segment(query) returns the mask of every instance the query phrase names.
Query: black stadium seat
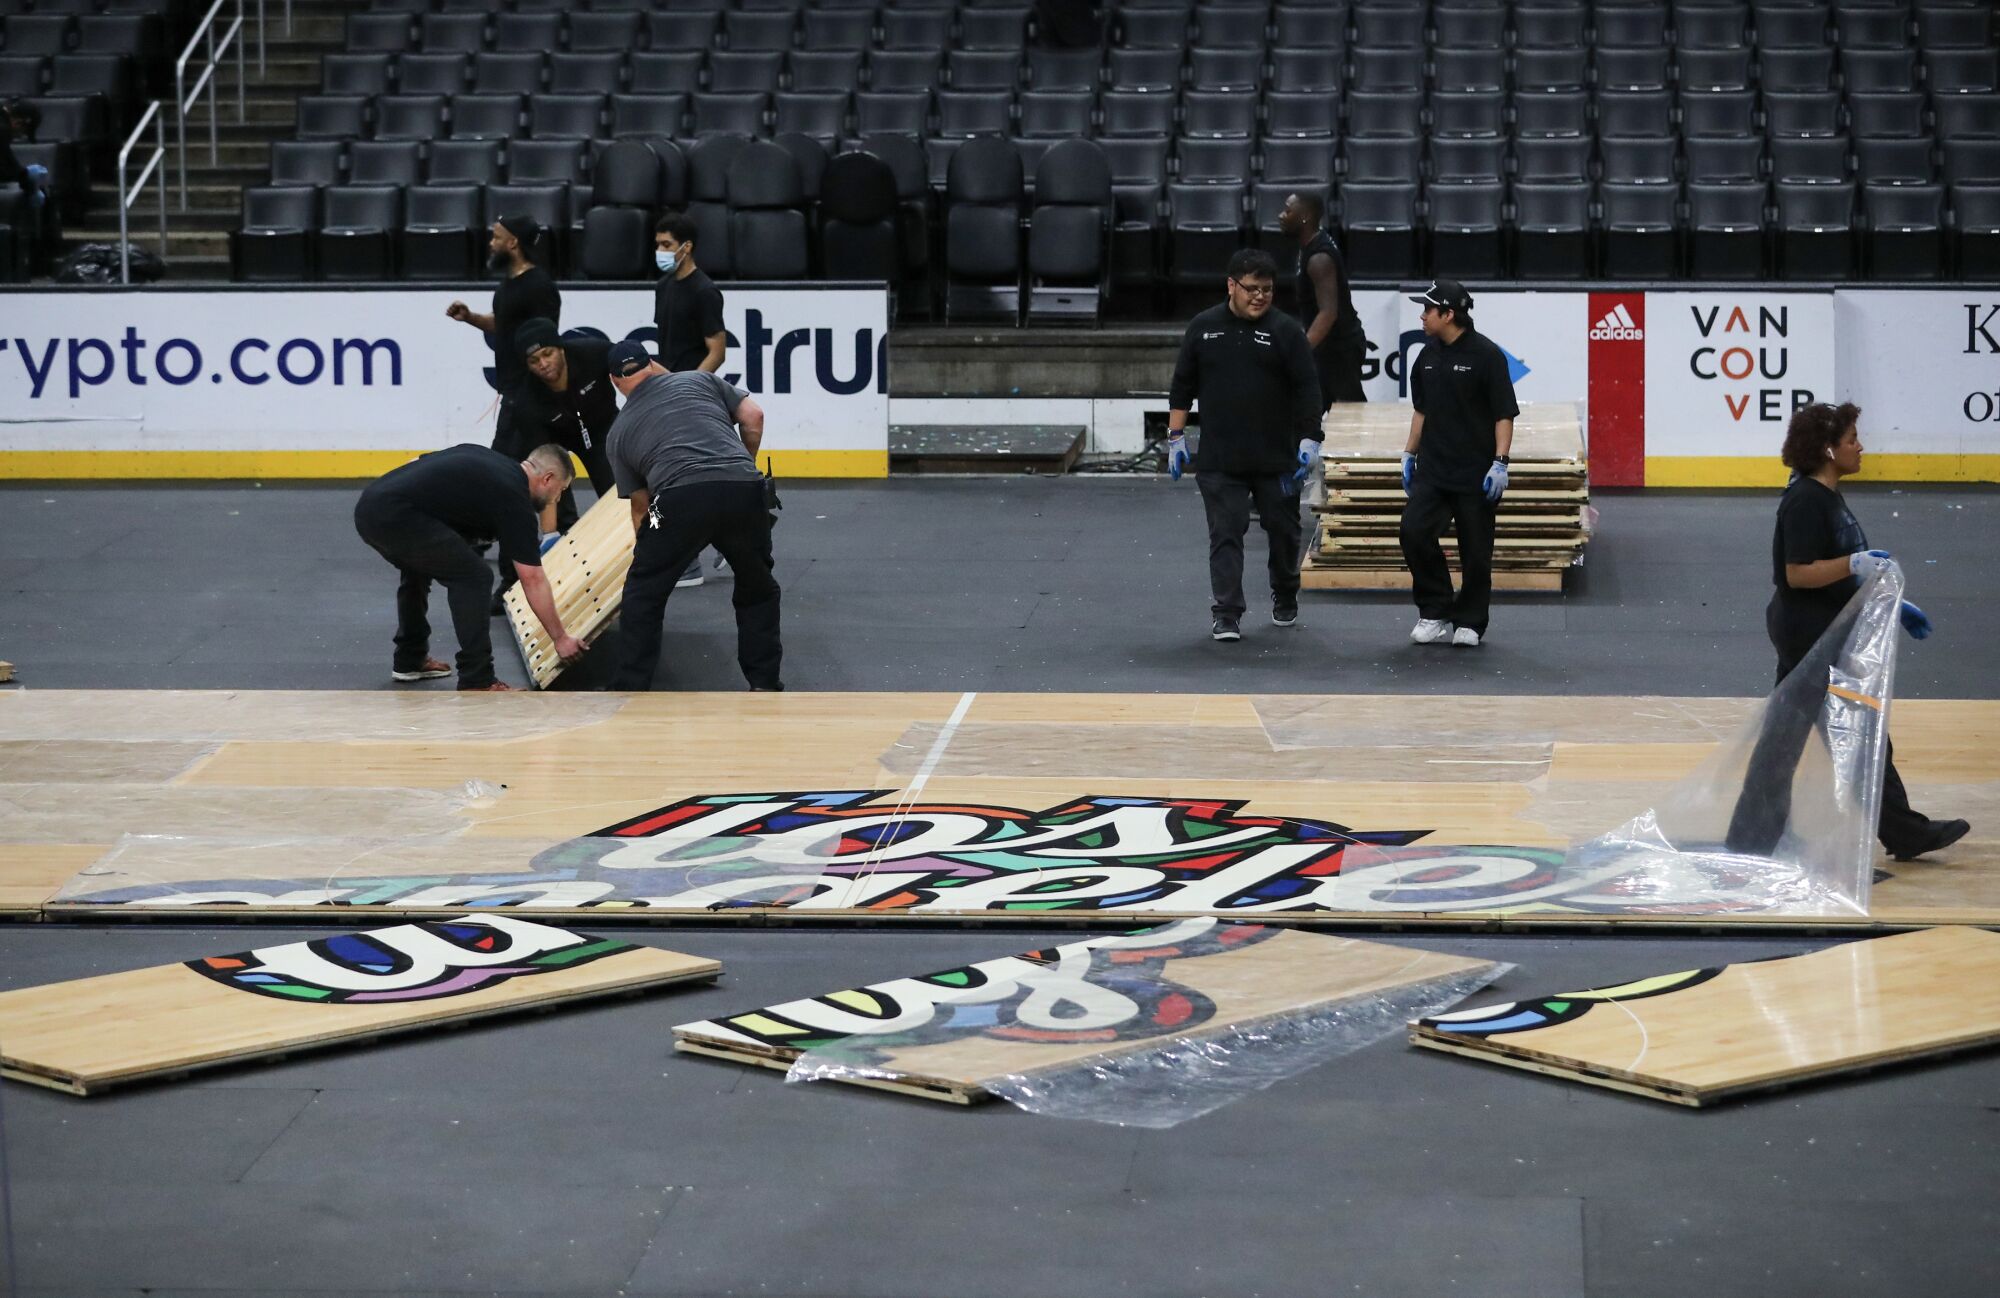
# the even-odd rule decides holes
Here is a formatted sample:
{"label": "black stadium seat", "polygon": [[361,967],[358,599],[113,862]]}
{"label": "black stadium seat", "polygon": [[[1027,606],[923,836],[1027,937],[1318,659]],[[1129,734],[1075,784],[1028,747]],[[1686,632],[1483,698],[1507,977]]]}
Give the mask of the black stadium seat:
{"label": "black stadium seat", "polygon": [[312,232],[318,227],[321,189],[305,186],[252,186],[242,191],[242,227],[229,237],[233,280],[263,282],[300,281],[312,277]]}
{"label": "black stadium seat", "polygon": [[398,141],[357,141],[347,146],[348,182],[354,184],[389,184],[407,186],[419,183],[425,173],[421,146],[414,142]]}
{"label": "black stadium seat", "polygon": [[871,152],[857,149],[831,159],[822,177],[819,238],[819,263],[841,278],[876,279],[897,285],[904,277],[902,257],[903,238],[898,228],[900,205],[894,173],[883,159]]}
{"label": "black stadium seat", "polygon": [[338,184],[341,179],[345,147],[340,141],[274,141],[271,147],[270,185],[310,185],[321,186]]}
{"label": "black stadium seat", "polygon": [[1006,140],[975,138],[953,152],[947,172],[945,230],[946,319],[980,314],[1018,318],[1022,263],[1019,228],[1025,180],[1019,155]]}
{"label": "black stadium seat", "polygon": [[403,187],[392,185],[349,186],[332,187],[323,195],[323,220],[316,237],[316,252],[319,275],[325,280],[364,281],[393,279],[395,234],[402,226]]}
{"label": "black stadium seat", "polygon": [[500,183],[502,179],[501,142],[487,140],[455,140],[436,142],[429,146],[425,183],[443,185],[474,185],[482,187]]}

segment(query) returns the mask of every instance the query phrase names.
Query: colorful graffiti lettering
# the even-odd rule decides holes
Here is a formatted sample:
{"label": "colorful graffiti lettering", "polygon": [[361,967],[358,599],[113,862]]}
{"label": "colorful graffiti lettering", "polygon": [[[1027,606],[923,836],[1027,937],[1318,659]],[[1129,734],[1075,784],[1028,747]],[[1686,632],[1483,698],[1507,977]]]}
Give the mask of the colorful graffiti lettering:
{"label": "colorful graffiti lettering", "polygon": [[821,912],[1202,914],[1427,913],[1695,913],[1770,909],[1774,894],[1749,865],[1682,863],[1664,883],[1659,864],[1610,852],[1587,856],[1552,847],[1421,844],[1429,829],[1357,830],[1323,819],[1246,814],[1239,800],[1085,796],[1039,811],[997,806],[887,802],[891,789],[713,795],[683,800],[544,850],[521,872],[420,876],[375,875],[307,886],[268,877],[95,889],[66,895],[58,905],[389,907],[412,910],[536,910],[639,909],[681,911],[784,909]]}
{"label": "colorful graffiti lettering", "polygon": [[597,939],[538,924],[497,916],[446,922],[411,924],[190,961],[185,966],[226,986],[290,1001],[323,1004],[405,1002],[458,996],[516,978],[573,968],[632,948],[630,943]]}
{"label": "colorful graffiti lettering", "polygon": [[1678,992],[1716,978],[1726,965],[1654,976],[1615,986],[1564,993],[1531,1001],[1514,1002],[1447,1014],[1421,1020],[1421,1025],[1457,1035],[1484,1037],[1536,1030],[1579,1018],[1599,1004],[1631,1001]]}
{"label": "colorful graffiti lettering", "polygon": [[1275,927],[1203,918],[1133,933],[1065,944],[925,975],[845,990],[676,1029],[678,1034],[794,1053],[841,1043],[886,1051],[976,1037],[1031,1044],[1126,1042],[1182,1033],[1213,1018],[1216,1007],[1206,995],[1173,981],[1172,966],[1252,945],[1283,931]]}

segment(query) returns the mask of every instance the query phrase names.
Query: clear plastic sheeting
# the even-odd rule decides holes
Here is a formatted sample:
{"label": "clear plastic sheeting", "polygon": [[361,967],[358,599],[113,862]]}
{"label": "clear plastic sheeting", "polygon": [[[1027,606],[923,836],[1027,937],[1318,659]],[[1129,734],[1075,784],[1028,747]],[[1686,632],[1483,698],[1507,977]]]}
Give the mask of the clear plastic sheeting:
{"label": "clear plastic sheeting", "polygon": [[1808,654],[1736,733],[1655,805],[1609,833],[1571,847],[1568,863],[1577,873],[1603,879],[1601,903],[1621,901],[1631,910],[1685,913],[1715,909],[1771,911],[1792,915],[1866,914],[1873,871],[1903,585],[1901,570],[1893,565],[1867,580]]}
{"label": "clear plastic sheeting", "polygon": [[625,698],[603,694],[490,694],[418,691],[408,693],[305,691],[97,691],[14,690],[0,695],[0,740],[87,740],[208,744],[228,742],[505,742],[546,736],[606,721],[627,704]]}
{"label": "clear plastic sheeting", "polygon": [[1412,1020],[1441,1012],[1515,968],[1512,964],[1494,963],[1485,968],[1340,1004],[1235,1026],[1214,1035],[1175,1040],[1135,1053],[1109,1057],[1074,1067],[988,1080],[985,1089],[1021,1109],[1039,1115],[1155,1129],[1169,1128],[1202,1116],[1308,1070],[1402,1032]]}
{"label": "clear plastic sheeting", "polygon": [[[1252,705],[1271,748],[1419,749],[1435,759],[1457,755],[1438,752],[1441,748],[1488,750],[1470,754],[1498,759],[1536,756],[1512,750],[1566,743],[1707,743],[1726,738],[1742,724],[1743,704],[1740,700],[1641,696],[1629,699],[1537,696],[1479,697],[1474,707],[1463,697],[1412,698],[1405,696],[1276,696],[1253,699]],[[1429,778],[1462,779],[1462,774],[1439,768]]]}

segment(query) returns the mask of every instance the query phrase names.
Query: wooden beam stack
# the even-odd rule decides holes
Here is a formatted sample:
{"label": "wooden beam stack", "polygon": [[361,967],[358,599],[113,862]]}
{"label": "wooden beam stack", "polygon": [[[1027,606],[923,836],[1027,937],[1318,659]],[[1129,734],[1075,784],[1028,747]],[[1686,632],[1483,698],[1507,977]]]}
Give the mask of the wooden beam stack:
{"label": "wooden beam stack", "polygon": [[[1400,479],[1400,457],[1408,435],[1412,409],[1406,405],[1358,403],[1332,405],[1323,422],[1324,500],[1312,505],[1319,519],[1301,578],[1307,589],[1409,589],[1410,577],[1401,555],[1398,533],[1405,498]],[[1530,403],[1515,421],[1508,490],[1497,514],[1494,572],[1495,589],[1561,591],[1565,571],[1581,562],[1590,527],[1585,448],[1577,409],[1572,403]],[[1456,540],[1448,535],[1443,541],[1444,551],[1456,570]]]}
{"label": "wooden beam stack", "polygon": [[[628,500],[615,493],[598,500],[542,558],[559,617],[569,634],[588,643],[617,615],[636,540]],[[537,689],[546,689],[564,669],[549,637],[516,583],[504,594],[507,618],[529,675]]]}

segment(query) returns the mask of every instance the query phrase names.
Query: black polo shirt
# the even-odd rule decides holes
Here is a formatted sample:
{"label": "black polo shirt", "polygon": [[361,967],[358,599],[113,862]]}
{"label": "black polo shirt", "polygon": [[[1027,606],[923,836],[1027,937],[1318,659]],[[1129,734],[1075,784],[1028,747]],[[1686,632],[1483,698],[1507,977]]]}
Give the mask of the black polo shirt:
{"label": "black polo shirt", "polygon": [[1846,504],[1843,495],[1811,477],[1800,476],[1789,485],[1780,499],[1772,543],[1772,573],[1776,594],[1774,604],[1785,622],[1789,640],[1799,640],[1809,646],[1842,610],[1860,586],[1852,575],[1816,589],[1793,588],[1786,582],[1786,564],[1803,564],[1850,555],[1870,548],[1863,529]]}
{"label": "black polo shirt", "polygon": [[536,384],[515,341],[519,327],[530,319],[545,318],[559,325],[560,293],[548,272],[537,266],[531,266],[518,275],[510,276],[494,291],[492,315],[496,326],[488,341],[495,351],[495,386],[502,396],[518,400],[530,384]]}
{"label": "black polo shirt", "polygon": [[521,463],[487,447],[463,444],[424,455],[379,477],[365,488],[356,509],[391,518],[397,512],[409,512],[436,519],[471,541],[495,540],[503,559],[530,566],[540,566],[538,521]]}
{"label": "black polo shirt", "polygon": [[1320,440],[1320,387],[1304,329],[1289,315],[1273,309],[1254,322],[1236,316],[1225,301],[1195,316],[1187,328],[1173,374],[1169,396],[1170,409],[1198,409],[1201,424],[1195,471],[1247,475],[1296,469],[1297,443],[1302,439]]}
{"label": "black polo shirt", "polygon": [[567,386],[561,391],[554,390],[530,373],[530,385],[522,402],[524,426],[533,430],[536,442],[554,442],[581,453],[602,448],[618,412],[617,393],[609,378],[607,356],[611,344],[603,339],[579,335],[559,340],[568,362]]}
{"label": "black polo shirt", "polygon": [[1485,336],[1468,327],[1454,344],[1433,338],[1420,353],[1411,370],[1410,392],[1414,408],[1425,416],[1418,449],[1417,477],[1438,486],[1454,490],[1477,490],[1497,453],[1495,427],[1498,420],[1515,418],[1519,413],[1505,353]]}
{"label": "black polo shirt", "polygon": [[658,333],[657,348],[661,365],[672,373],[699,369],[707,354],[707,338],[723,331],[723,295],[706,273],[697,268],[682,279],[670,274],[662,277],[656,286],[655,322]]}

